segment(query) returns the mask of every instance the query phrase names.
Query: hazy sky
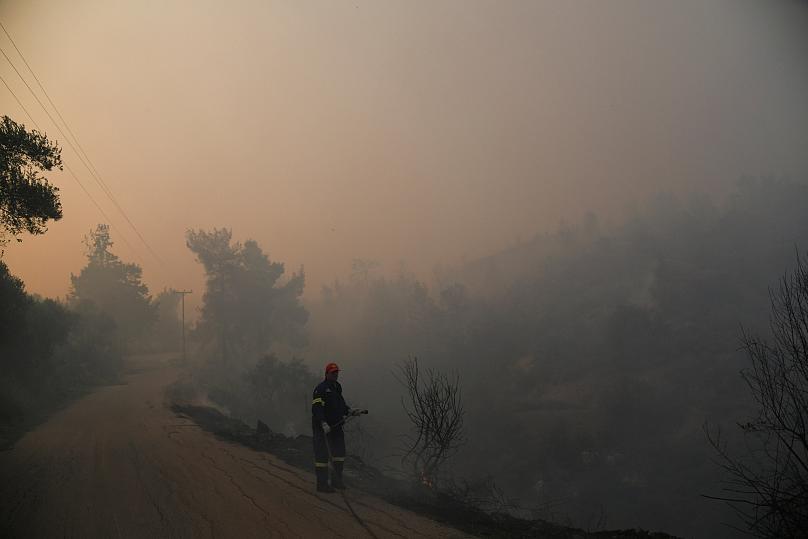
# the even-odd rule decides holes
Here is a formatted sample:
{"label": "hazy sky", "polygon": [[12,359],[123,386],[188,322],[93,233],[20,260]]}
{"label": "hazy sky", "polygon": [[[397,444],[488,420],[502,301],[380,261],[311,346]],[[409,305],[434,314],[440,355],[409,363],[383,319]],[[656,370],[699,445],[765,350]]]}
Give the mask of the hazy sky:
{"label": "hazy sky", "polygon": [[[64,147],[63,157],[113,220],[113,237],[125,234],[135,251],[118,240],[117,253],[141,264],[152,291],[168,286],[202,289],[202,273],[183,243],[187,228],[231,227],[237,239],[253,238],[291,270],[305,264],[309,296],[334,277],[346,274],[354,257],[377,259],[393,270],[404,259],[410,269],[427,274],[434,265],[482,255],[593,210],[608,217],[657,190],[721,192],[742,174],[808,177],[808,11],[802,2],[712,1],[528,2],[506,1],[232,1],[0,0],[0,17],[124,209],[165,264],[151,257],[62,139],[4,58],[0,57],[0,73],[44,130]],[[44,235],[8,245],[4,259],[31,291],[53,296],[67,293],[70,273],[83,267],[81,236],[103,218],[70,176],[63,172],[50,176],[61,189],[65,217]],[[0,85],[0,113],[31,125],[8,90]],[[25,71],[4,34],[0,46]]]}

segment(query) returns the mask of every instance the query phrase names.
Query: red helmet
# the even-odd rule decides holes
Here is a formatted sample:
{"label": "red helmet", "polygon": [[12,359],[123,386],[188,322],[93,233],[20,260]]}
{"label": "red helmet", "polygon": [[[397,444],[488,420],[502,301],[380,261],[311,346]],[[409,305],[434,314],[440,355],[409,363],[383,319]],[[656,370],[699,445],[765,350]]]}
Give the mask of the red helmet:
{"label": "red helmet", "polygon": [[328,374],[332,372],[339,372],[339,368],[337,364],[333,362],[330,363],[325,366],[325,373]]}

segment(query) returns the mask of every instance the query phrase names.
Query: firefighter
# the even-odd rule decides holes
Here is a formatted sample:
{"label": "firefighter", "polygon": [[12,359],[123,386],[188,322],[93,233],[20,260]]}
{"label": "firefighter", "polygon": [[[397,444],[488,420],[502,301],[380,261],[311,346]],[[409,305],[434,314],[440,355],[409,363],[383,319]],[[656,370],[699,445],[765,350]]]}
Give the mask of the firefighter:
{"label": "firefighter", "polygon": [[[343,426],[346,417],[359,414],[361,410],[353,410],[346,404],[342,394],[342,388],[337,380],[339,375],[339,366],[335,363],[329,363],[325,369],[325,379],[314,389],[312,404],[312,422],[317,492],[335,492],[335,488],[341,490],[345,488],[342,477],[345,458],[345,446]],[[331,459],[333,474],[329,486],[329,455]]]}

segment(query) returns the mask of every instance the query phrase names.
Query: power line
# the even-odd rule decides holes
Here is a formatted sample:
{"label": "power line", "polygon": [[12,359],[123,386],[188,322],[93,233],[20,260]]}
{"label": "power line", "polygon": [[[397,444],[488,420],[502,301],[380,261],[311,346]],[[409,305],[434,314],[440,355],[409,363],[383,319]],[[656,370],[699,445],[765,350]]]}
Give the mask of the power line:
{"label": "power line", "polygon": [[[0,48],[2,54],[20,78],[43,110],[85,167],[90,173],[103,192],[118,210],[154,258],[165,268],[165,264],[148,243],[121,206],[117,201],[109,188],[106,184],[82,147],[80,152],[61,128],[28,83],[2,48]],[[79,141],[52,101],[34,72],[4,26],[0,23],[4,32],[35,79],[68,130],[76,141],[76,144],[80,146]]]}
{"label": "power line", "polygon": [[[80,181],[71,168],[66,164],[65,167],[76,182],[86,195],[99,211],[104,218],[110,225],[113,230],[117,229],[112,223],[112,221],[96,200],[92,196]],[[125,235],[119,234],[120,237],[133,253],[137,254],[137,252],[127,239]]]}
{"label": "power line", "polygon": [[174,290],[175,295],[180,293],[182,302],[182,360],[184,365],[187,361],[186,350],[185,318],[185,296],[193,292],[189,290]]}
{"label": "power line", "polygon": [[[99,211],[104,219],[108,222],[113,229],[117,228],[112,223],[112,221],[103,209],[81,182],[71,168],[67,165],[65,167],[82,190]],[[23,111],[37,129],[41,132],[44,132],[28,111],[4,78],[0,74],[0,79],[9,91]],[[121,238],[128,247],[136,254],[137,252],[123,234],[119,234]]]}
{"label": "power line", "polygon": [[[61,129],[58,124],[28,83],[16,67],[2,48],[0,46],[0,52],[12,67],[32,95],[54,125],[59,131],[87,169],[92,175],[92,171],[70,140]],[[106,190],[104,185],[96,178],[94,178],[101,188],[104,193],[109,197],[111,195]],[[111,221],[102,210],[102,214],[111,223]],[[82,188],[87,194],[88,192],[86,189],[82,184]],[[77,178],[75,174],[71,171],[72,177]],[[96,205],[100,210],[100,206],[91,198]],[[131,246],[127,241],[127,245]]]}
{"label": "power line", "polygon": [[37,129],[41,132],[41,129],[28,111],[3,77],[0,74],[0,79],[15,99],[18,104]]}
{"label": "power line", "polygon": [[78,139],[72,131],[67,123],[45,89],[43,85],[31,67],[3,24],[0,21],[0,26],[7,37],[24,63],[29,72],[32,74],[39,87],[58,116],[67,129],[75,142],[86,158],[86,153],[79,143]]}

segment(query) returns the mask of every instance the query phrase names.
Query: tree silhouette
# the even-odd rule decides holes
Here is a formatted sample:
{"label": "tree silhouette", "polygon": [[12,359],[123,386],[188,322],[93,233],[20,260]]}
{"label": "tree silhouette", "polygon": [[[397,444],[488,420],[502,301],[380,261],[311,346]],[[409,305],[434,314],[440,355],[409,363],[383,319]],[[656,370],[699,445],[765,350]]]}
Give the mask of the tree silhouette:
{"label": "tree silhouette", "polygon": [[462,401],[460,381],[457,376],[452,377],[433,369],[428,369],[424,372],[420,370],[417,358],[412,358],[400,365],[397,378],[407,391],[407,395],[402,404],[415,433],[406,438],[402,463],[411,470],[413,477],[423,485],[429,488],[435,487],[445,464],[464,443],[464,435],[463,422],[465,413]]}
{"label": "tree silhouette", "polygon": [[188,231],[186,237],[188,247],[204,267],[207,279],[200,319],[194,334],[215,350],[224,363],[236,359],[248,366],[270,351],[271,345],[281,343],[294,347],[305,343],[304,329],[309,314],[300,302],[305,280],[303,272],[295,273],[286,281],[280,280],[285,272],[284,263],[272,262],[255,241],[232,242],[232,232],[227,229],[215,229],[211,231]]}
{"label": "tree silhouette", "polygon": [[71,275],[71,291],[68,299],[72,307],[82,310],[85,304],[90,303],[113,318],[124,341],[130,344],[152,325],[156,318],[155,306],[151,302],[147,286],[142,281],[142,270],[139,265],[132,263],[124,263],[111,250],[113,243],[110,236],[109,225],[100,224],[85,237],[87,264],[78,275]]}
{"label": "tree silhouette", "polygon": [[728,494],[717,498],[728,502],[741,517],[751,532],[760,537],[804,537],[808,526],[808,265],[798,257],[795,271],[781,278],[778,288],[771,291],[771,315],[770,324],[773,340],[769,342],[749,333],[743,333],[743,346],[752,364],[742,375],[758,408],[757,418],[740,425],[745,441],[745,453],[740,457],[733,454],[718,434],[709,437],[720,458],[722,466],[728,474],[725,490]]}
{"label": "tree silhouette", "polygon": [[4,115],[0,121],[0,239],[5,232],[15,236],[24,230],[32,234],[43,234],[46,230],[45,222],[49,219],[58,220],[63,216],[57,188],[49,183],[45,177],[41,175],[41,171],[50,171],[55,167],[61,170],[62,166],[60,149],[56,144],[49,141],[46,136],[36,131],[27,131],[24,126]]}

